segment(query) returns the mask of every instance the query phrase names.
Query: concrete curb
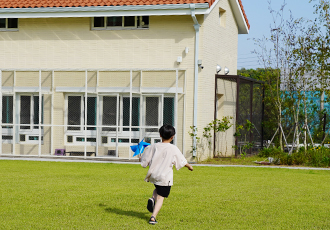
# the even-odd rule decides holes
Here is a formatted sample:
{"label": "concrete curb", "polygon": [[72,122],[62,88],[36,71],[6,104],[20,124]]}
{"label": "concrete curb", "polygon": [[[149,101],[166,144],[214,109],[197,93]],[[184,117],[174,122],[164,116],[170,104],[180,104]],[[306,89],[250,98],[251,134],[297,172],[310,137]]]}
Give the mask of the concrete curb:
{"label": "concrete curb", "polygon": [[[94,163],[104,163],[123,164],[140,164],[140,162],[124,161],[105,160],[73,159],[48,158],[30,157],[32,158],[24,157],[0,157],[0,160],[13,160],[34,161],[38,161],[59,162],[73,162]],[[321,170],[330,171],[330,168],[326,168],[304,167],[299,167],[277,166],[267,166],[239,165],[224,165],[202,164],[196,164],[192,163],[193,166],[202,167],[233,167],[254,168],[264,168],[285,169],[289,169],[310,170]]]}
{"label": "concrete curb", "polygon": [[[306,167],[297,167],[291,166],[293,167],[285,166],[262,166],[244,165],[216,165],[200,164],[196,164],[196,166],[200,166],[215,167],[238,167],[255,168],[266,168],[283,169],[292,169],[309,170],[325,170],[330,171],[330,168],[324,168]],[[195,167],[195,164],[194,165]]]}

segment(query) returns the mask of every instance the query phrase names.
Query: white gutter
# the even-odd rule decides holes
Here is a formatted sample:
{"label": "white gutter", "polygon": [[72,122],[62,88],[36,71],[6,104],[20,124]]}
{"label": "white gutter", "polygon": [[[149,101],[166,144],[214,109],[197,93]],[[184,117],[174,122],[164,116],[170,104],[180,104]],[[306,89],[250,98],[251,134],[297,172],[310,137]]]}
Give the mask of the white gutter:
{"label": "white gutter", "polygon": [[[114,6],[80,7],[63,7],[29,8],[0,8],[0,18],[33,18],[66,17],[90,17],[113,16],[140,16],[147,15],[145,16],[162,15],[191,15],[190,5],[186,4],[169,4],[165,5],[154,5],[120,6]],[[209,9],[208,3],[199,3],[195,5],[195,14],[205,14]]]}
{"label": "white gutter", "polygon": [[195,4],[190,4],[191,14],[192,18],[194,22],[194,28],[196,33],[195,36],[195,50],[194,69],[194,99],[193,118],[193,124],[194,130],[193,147],[193,156],[196,157],[197,142],[196,138],[197,134],[196,127],[197,129],[197,110],[198,102],[197,104],[198,94],[198,67],[199,47],[199,30],[200,26],[197,20],[195,13]]}

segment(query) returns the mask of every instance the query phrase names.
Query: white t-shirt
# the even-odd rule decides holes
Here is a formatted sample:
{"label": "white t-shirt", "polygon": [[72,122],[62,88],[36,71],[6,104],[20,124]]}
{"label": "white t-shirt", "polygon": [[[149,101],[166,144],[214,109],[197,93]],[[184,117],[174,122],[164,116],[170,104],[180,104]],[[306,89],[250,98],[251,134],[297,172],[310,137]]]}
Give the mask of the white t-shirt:
{"label": "white t-shirt", "polygon": [[157,185],[162,186],[173,186],[173,164],[177,170],[181,169],[183,167],[187,164],[187,161],[179,149],[175,145],[168,143],[164,143],[160,142],[162,143],[157,143],[149,146],[145,151],[141,159],[141,166],[145,168],[149,165],[149,169],[145,179],[146,182],[150,182]]}

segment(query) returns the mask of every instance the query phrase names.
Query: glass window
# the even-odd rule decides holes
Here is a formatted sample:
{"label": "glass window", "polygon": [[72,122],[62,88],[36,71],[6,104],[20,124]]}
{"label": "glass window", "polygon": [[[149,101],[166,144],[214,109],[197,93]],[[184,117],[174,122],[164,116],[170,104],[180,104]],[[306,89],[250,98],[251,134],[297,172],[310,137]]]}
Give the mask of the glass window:
{"label": "glass window", "polygon": [[149,16],[139,16],[138,19],[138,23],[137,23],[139,28],[148,28],[149,26]]}
{"label": "glass window", "polygon": [[[33,96],[33,102],[34,106],[33,119],[34,123],[32,124],[39,124],[39,96]],[[43,123],[43,104],[42,102],[41,104],[41,123]],[[40,128],[38,126],[34,126],[35,130],[36,129]],[[42,101],[43,103],[43,98],[42,96]]]}
{"label": "glass window", "polygon": [[6,28],[6,19],[5,18],[1,18],[0,21],[0,28]]}
{"label": "glass window", "polygon": [[[68,126],[68,130],[80,130],[80,127],[77,126],[81,125],[81,96],[68,96]],[[72,125],[77,125],[75,126],[70,126]]]}
{"label": "glass window", "polygon": [[174,126],[174,98],[172,97],[164,97],[163,115],[163,124],[168,124]]}
{"label": "glass window", "polygon": [[[129,139],[127,138],[119,138],[118,141],[120,143],[129,143]],[[139,139],[131,139],[131,143],[139,143]],[[116,142],[116,138],[111,138],[111,142],[113,143]]]}
{"label": "glass window", "polygon": [[[39,96],[21,96],[20,99],[20,124],[30,124],[26,126],[20,126],[20,129],[31,129],[31,123],[34,124],[39,124]],[[41,111],[41,123],[43,123],[43,98],[42,96]],[[34,129],[38,129],[40,127],[38,126],[33,126]],[[30,109],[33,108],[32,110]]]}
{"label": "glass window", "polygon": [[135,27],[135,16],[125,16],[124,19],[124,27]]}
{"label": "glass window", "polygon": [[8,28],[18,28],[18,19],[16,18],[8,18]]}
{"label": "glass window", "polygon": [[13,138],[13,136],[7,135],[2,135],[2,140],[12,140]]}
{"label": "glass window", "polygon": [[[136,97],[133,97],[132,100],[132,126],[139,126],[140,110],[139,111],[140,105],[140,98]],[[123,97],[123,126],[129,126],[130,118],[130,98],[128,97]],[[132,128],[132,131],[139,131],[139,129],[137,128]],[[123,130],[125,131],[129,131],[129,128],[124,128]]]}
{"label": "glass window", "polygon": [[[145,125],[148,126],[158,126],[159,116],[158,112],[159,110],[159,97],[146,97],[146,104],[145,121]],[[154,129],[146,129],[147,132],[156,132],[159,130],[156,128],[152,128]]]}
{"label": "glass window", "polygon": [[116,16],[118,17],[108,17],[107,20],[107,26],[112,27],[122,27],[122,19],[121,15],[120,17]]}
{"label": "glass window", "polygon": [[37,136],[29,136],[29,140],[39,140],[39,137]]}
{"label": "glass window", "polygon": [[[97,98],[95,97],[88,97],[87,100],[87,124],[88,126],[92,125],[96,126],[97,112]],[[87,127],[87,130],[96,130],[96,127]],[[84,104],[85,106],[85,103]]]}
{"label": "glass window", "polygon": [[73,141],[73,136],[67,136],[67,142],[72,143]]}
{"label": "glass window", "polygon": [[149,28],[149,16],[114,16],[112,17],[94,17],[93,20],[92,29],[103,29],[101,28],[108,29],[112,29],[115,27],[116,29],[125,28]]}
{"label": "glass window", "polygon": [[103,17],[94,17],[94,27],[99,28],[100,27],[104,27],[105,25],[105,18]]}
{"label": "glass window", "polygon": [[77,137],[76,140],[78,142],[84,142],[85,138],[79,137]]}
{"label": "glass window", "polygon": [[[31,96],[21,96],[20,105],[20,124],[30,124],[31,118]],[[19,128],[24,129],[30,129],[30,126],[22,126]]]}
{"label": "glass window", "polygon": [[[115,126],[117,123],[116,114],[117,116],[117,97],[111,96],[104,96],[103,99],[102,125],[107,126]],[[101,129],[103,130],[101,131],[116,131],[116,129],[115,128],[105,127]]]}
{"label": "glass window", "polygon": [[16,18],[0,18],[0,27],[1,31],[9,31],[13,30],[18,29],[18,19]]}
{"label": "glass window", "polygon": [[[85,124],[85,98],[83,99],[84,101],[82,102],[82,96],[68,96],[68,130],[81,130],[80,125],[84,125]],[[95,97],[87,97],[87,120],[86,125],[89,126],[96,126],[97,112],[97,98]],[[96,130],[96,127],[87,127],[87,130]],[[81,102],[83,105],[84,110],[82,112],[81,109]],[[72,125],[76,125],[76,127],[74,126],[69,126]]]}
{"label": "glass window", "polygon": [[13,122],[13,96],[3,96],[2,99],[2,123],[8,124],[12,124]]}

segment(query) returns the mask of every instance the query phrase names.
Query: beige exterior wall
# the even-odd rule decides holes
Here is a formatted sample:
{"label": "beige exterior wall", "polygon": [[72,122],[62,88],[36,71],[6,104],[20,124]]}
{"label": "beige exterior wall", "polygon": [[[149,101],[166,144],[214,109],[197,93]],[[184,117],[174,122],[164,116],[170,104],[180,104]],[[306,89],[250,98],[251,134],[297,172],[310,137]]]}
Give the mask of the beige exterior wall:
{"label": "beige exterior wall", "polygon": [[[178,68],[191,68],[193,64],[194,53],[193,49],[194,41],[194,33],[193,22],[190,16],[150,16],[150,28],[142,30],[113,30],[99,31],[91,30],[91,18],[53,18],[19,19],[19,32],[0,32],[0,46],[2,51],[0,57],[2,61],[1,68],[48,68],[52,69],[67,68],[89,68],[98,69],[105,68],[109,69],[114,68]],[[183,55],[185,47],[189,47],[191,51],[183,57],[183,62],[179,65],[176,64],[177,57]]]}
{"label": "beige exterior wall", "polygon": [[[236,120],[236,109],[237,87],[237,83],[232,81],[218,79],[217,82],[218,86],[217,93],[217,119],[221,120],[224,117],[233,117],[231,124]],[[216,138],[217,143],[216,148],[216,153],[221,156],[230,156],[235,154],[235,149],[231,147],[235,146],[235,140],[234,136],[235,130],[235,124],[230,129],[223,133],[219,133]]]}
{"label": "beige exterior wall", "polygon": [[[237,56],[238,28],[232,10],[231,6],[228,0],[220,0],[210,13],[201,20],[200,49],[199,60],[200,58],[205,69],[199,69],[198,84],[198,136],[202,137],[204,127],[214,119],[214,97],[215,83],[216,65],[218,64],[223,68],[219,74],[224,74],[224,68],[228,67],[230,71],[230,74],[237,74]],[[226,141],[217,141],[217,151],[222,153],[225,152],[228,156],[235,154],[232,146],[235,144],[233,135],[234,131],[234,127],[226,132]],[[202,138],[199,146],[200,150],[199,154],[202,159],[213,156],[213,150],[210,150],[207,146],[207,141]],[[233,123],[235,120],[235,112],[232,107],[227,107],[222,111],[218,111],[225,116],[234,116]],[[226,93],[231,94],[233,89],[224,85],[219,87],[226,88]],[[220,120],[223,117],[218,115]],[[187,125],[187,129],[189,129],[189,125]]]}

